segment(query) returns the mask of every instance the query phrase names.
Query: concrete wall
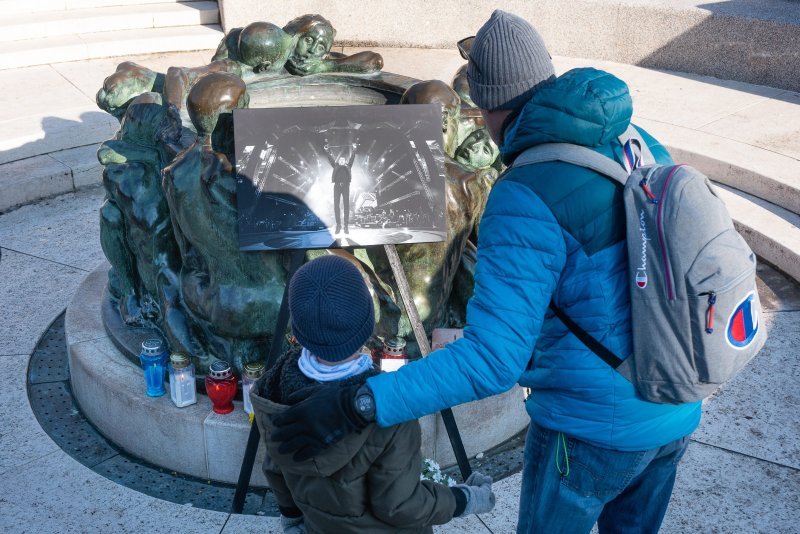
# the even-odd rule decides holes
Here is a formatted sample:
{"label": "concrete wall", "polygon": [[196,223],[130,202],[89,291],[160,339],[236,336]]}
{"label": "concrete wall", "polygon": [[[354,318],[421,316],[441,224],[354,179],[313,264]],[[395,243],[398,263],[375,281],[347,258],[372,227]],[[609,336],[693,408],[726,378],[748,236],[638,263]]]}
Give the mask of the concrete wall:
{"label": "concrete wall", "polygon": [[656,68],[695,73],[800,91],[800,3],[788,0],[743,0],[735,2],[700,3],[690,0],[575,0],[567,2],[547,0],[439,0],[432,2],[417,0],[377,0],[367,3],[350,0],[295,0],[289,4],[261,0],[220,0],[223,26],[227,30],[259,19],[281,24],[303,13],[319,13],[331,20],[337,31],[337,42],[344,45],[405,47],[450,48],[461,38],[474,34],[495,8],[511,11],[529,20],[542,34],[553,55],[601,59]]}

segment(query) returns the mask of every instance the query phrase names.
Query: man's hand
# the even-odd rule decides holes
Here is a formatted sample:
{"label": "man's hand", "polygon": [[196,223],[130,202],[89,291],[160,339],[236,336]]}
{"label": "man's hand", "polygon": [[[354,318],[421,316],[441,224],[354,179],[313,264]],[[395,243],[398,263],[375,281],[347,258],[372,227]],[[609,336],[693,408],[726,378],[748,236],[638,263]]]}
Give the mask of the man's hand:
{"label": "man's hand", "polygon": [[[274,430],[271,436],[273,440],[280,443],[278,450],[283,454],[293,453],[294,461],[303,461],[313,457],[323,449],[340,440],[347,434],[364,429],[374,418],[374,400],[368,387],[356,384],[346,387],[335,384],[324,384],[300,389],[289,397],[290,408],[273,417]],[[372,399],[372,412],[368,410]]]}

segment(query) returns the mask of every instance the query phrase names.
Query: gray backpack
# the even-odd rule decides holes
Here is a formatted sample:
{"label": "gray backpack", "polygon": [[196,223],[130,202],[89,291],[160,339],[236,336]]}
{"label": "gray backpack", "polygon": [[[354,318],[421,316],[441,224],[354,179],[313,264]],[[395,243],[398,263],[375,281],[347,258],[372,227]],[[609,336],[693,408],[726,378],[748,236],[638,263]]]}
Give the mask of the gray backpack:
{"label": "gray backpack", "polygon": [[761,306],[755,283],[756,257],[736,230],[724,204],[717,196],[708,179],[697,170],[685,165],[666,166],[658,165],[636,129],[631,126],[620,138],[625,156],[625,166],[586,147],[559,143],[538,145],[522,153],[513,164],[513,168],[540,162],[561,161],[591,169],[622,184],[626,216],[629,283],[633,326],[633,354],[625,359],[617,357],[572,320],[551,301],[550,308],[584,344],[633,383],[641,397],[652,402],[674,404],[692,402],[705,398],[744,367],[763,346],[766,340],[766,330],[761,320]]}

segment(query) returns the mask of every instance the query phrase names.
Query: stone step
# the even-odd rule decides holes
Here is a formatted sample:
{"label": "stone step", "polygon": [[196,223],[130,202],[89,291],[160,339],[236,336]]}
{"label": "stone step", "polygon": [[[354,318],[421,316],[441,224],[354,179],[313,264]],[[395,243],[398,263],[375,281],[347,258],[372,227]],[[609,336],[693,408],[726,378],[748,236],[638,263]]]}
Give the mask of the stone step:
{"label": "stone step", "polygon": [[105,7],[18,14],[5,17],[2,23],[0,35],[0,42],[35,40],[52,37],[73,35],[77,30],[82,34],[138,29],[213,24],[219,23],[219,11],[216,1],[195,1],[183,3],[168,2],[149,5],[144,9],[138,5]]}
{"label": "stone step", "polygon": [[185,26],[109,31],[52,37],[6,43],[0,50],[0,70],[53,63],[75,61],[88,59],[154,53],[211,49],[215,49],[224,34],[218,24],[201,26]]}
{"label": "stone step", "polygon": [[715,181],[765,200],[794,214],[800,214],[800,160],[763,148],[746,143],[693,129],[642,118],[635,118],[636,122],[658,138],[669,150],[676,162],[692,165]]}
{"label": "stone step", "polygon": [[763,200],[725,185],[717,184],[718,194],[726,204],[737,229],[743,236],[754,252],[778,269],[795,280],[800,280],[800,216]]}
{"label": "stone step", "polygon": [[164,3],[171,2],[171,3],[184,2],[193,0],[34,0],[0,0],[0,13],[7,15],[14,15],[26,13],[40,13],[44,12],[109,7],[113,6],[136,5]]}

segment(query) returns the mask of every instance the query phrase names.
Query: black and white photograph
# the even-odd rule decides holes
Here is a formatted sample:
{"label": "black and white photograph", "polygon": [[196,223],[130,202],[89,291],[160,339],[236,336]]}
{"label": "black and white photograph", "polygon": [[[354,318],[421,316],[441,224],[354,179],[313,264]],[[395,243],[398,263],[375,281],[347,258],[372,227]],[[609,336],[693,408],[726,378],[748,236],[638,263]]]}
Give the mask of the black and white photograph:
{"label": "black and white photograph", "polygon": [[239,109],[234,111],[234,122],[239,220],[239,245],[241,250],[304,249],[432,242],[443,241],[446,235],[444,158],[441,111],[439,104],[417,105]]}

